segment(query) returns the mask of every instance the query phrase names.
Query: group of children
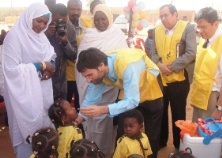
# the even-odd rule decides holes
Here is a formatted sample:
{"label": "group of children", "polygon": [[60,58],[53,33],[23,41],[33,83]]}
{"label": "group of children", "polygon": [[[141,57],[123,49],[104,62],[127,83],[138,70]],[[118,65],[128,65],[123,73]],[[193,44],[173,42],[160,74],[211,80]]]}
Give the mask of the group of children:
{"label": "group of children", "polygon": [[50,128],[43,128],[38,130],[34,133],[28,136],[26,140],[27,142],[32,144],[33,155],[29,158],[82,158],[86,157],[91,158],[104,158],[104,154],[100,151],[95,143],[89,140],[83,138],[82,132],[79,128],[74,125],[73,121],[77,118],[77,114],[75,108],[71,107],[70,103],[65,100],[58,100],[49,108],[48,113],[51,120],[54,124],[56,129]]}
{"label": "group of children", "polygon": [[[85,158],[83,157],[92,158],[104,158],[104,155],[99,149],[95,143],[89,140],[83,139],[82,130],[75,126],[74,121],[77,117],[77,113],[75,108],[71,107],[70,103],[65,100],[58,100],[50,107],[48,113],[51,120],[55,124],[56,129],[50,128],[43,128],[28,136],[26,140],[28,143],[32,143],[33,154],[30,158],[79,158]],[[116,150],[112,158],[125,158],[135,155],[141,155],[142,157],[146,157],[152,153],[149,142],[147,136],[140,131],[143,127],[143,116],[139,111],[135,110],[131,110],[126,112],[124,116],[124,130],[125,134],[118,140]]]}
{"label": "group of children", "polygon": [[[26,140],[27,142],[32,144],[33,155],[29,158],[87,158],[105,158],[104,154],[99,149],[97,145],[93,142],[89,140],[83,138],[82,132],[79,128],[75,126],[74,121],[77,117],[77,113],[75,108],[71,107],[70,103],[65,100],[58,100],[50,107],[48,113],[51,120],[55,124],[56,129],[50,128],[43,128],[28,136]],[[143,115],[138,110],[134,109],[125,113],[123,117],[124,127],[124,134],[117,142],[117,146],[113,156],[113,158],[146,158],[153,153],[150,146],[149,140],[145,133],[141,132],[143,127]]]}

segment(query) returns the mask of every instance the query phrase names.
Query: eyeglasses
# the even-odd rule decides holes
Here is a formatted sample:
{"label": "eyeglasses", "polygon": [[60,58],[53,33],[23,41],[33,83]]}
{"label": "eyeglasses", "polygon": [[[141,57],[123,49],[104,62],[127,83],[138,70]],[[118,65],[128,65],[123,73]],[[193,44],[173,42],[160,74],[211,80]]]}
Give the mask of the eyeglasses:
{"label": "eyeglasses", "polygon": [[200,30],[204,31],[202,30],[207,30],[210,25],[213,26],[210,24],[208,25],[196,26],[196,30],[199,32]]}

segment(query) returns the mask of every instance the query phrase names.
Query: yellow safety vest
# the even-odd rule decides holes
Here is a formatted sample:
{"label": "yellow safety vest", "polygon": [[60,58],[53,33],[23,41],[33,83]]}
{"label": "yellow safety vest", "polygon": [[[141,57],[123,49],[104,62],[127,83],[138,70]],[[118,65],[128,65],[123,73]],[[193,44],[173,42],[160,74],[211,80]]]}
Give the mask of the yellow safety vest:
{"label": "yellow safety vest", "polygon": [[[178,21],[176,28],[173,34],[174,35],[167,35],[165,34],[165,30],[163,25],[158,25],[156,29],[155,30],[155,39],[156,47],[158,54],[161,58],[162,59],[162,63],[172,63],[177,57],[177,44],[180,43],[183,33],[188,23],[189,22],[182,21]],[[163,82],[163,83],[166,87],[167,84],[165,83],[170,83],[178,81],[182,81],[185,80],[184,71],[184,70],[179,71],[181,72],[175,73],[175,72],[170,75],[166,76],[162,74],[161,74]]]}
{"label": "yellow safety vest", "polygon": [[140,95],[140,103],[144,102],[145,101],[154,100],[159,98],[163,96],[162,92],[157,80],[156,76],[154,76],[150,71],[149,73],[149,68],[159,70],[157,66],[147,57],[146,53],[139,49],[119,49],[108,53],[109,54],[116,53],[116,59],[114,65],[114,69],[116,73],[118,79],[115,83],[111,82],[106,76],[103,80],[104,83],[109,84],[110,84],[119,88],[120,88],[121,92],[119,98],[122,99],[124,91],[123,90],[123,82],[124,72],[127,67],[130,63],[135,62],[143,58],[146,64],[147,69],[143,70],[140,75],[140,81],[139,85]]}
{"label": "yellow safety vest", "polygon": [[215,76],[218,66],[222,50],[222,35],[220,35],[209,48],[202,48],[203,42],[203,40],[201,40],[198,46],[198,48],[194,72],[193,84],[190,93],[190,104],[198,108],[205,110],[207,109],[209,98],[212,91],[213,83],[218,81],[216,77],[215,79]]}

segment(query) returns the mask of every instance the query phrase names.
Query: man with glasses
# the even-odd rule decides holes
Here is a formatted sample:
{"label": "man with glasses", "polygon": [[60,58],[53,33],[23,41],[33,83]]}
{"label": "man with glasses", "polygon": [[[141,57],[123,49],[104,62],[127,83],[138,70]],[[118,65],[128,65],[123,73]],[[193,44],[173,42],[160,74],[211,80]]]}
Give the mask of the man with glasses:
{"label": "man with glasses", "polygon": [[[195,16],[195,20],[197,24],[197,30],[201,37],[198,47],[198,51],[197,53],[194,77],[193,84],[191,91],[190,100],[191,105],[194,107],[193,116],[193,122],[197,122],[198,118],[202,118],[204,119],[212,115],[215,119],[220,119],[222,115],[222,103],[221,101],[222,97],[220,97],[222,81],[222,59],[221,55],[222,49],[222,31],[219,27],[218,16],[216,10],[210,7],[206,7],[201,9]],[[219,97],[219,102],[217,101]]]}
{"label": "man with glasses", "polygon": [[161,23],[155,29],[155,34],[153,44],[151,48],[151,59],[156,63],[160,70],[163,84],[164,111],[162,121],[161,127],[160,144],[160,148],[164,148],[167,144],[169,132],[168,119],[168,108],[170,104],[172,115],[173,139],[174,148],[179,149],[180,137],[180,129],[175,126],[174,122],[178,120],[186,120],[186,103],[187,97],[190,87],[189,81],[191,82],[193,72],[194,62],[196,54],[196,31],[193,24],[184,21],[178,20],[178,14],[176,8],[172,4],[168,4],[162,6],[159,11]]}

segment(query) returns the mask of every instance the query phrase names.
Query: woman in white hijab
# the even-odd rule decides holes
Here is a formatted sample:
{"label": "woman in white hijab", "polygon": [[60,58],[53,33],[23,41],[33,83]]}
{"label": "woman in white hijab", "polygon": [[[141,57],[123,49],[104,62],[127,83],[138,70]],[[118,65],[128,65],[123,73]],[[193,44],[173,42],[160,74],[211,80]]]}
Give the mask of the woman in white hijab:
{"label": "woman in white hijab", "polygon": [[[95,27],[87,29],[81,41],[78,51],[79,53],[83,50],[93,47],[97,48],[104,52],[108,52],[117,49],[124,48],[128,48],[124,34],[120,29],[113,26],[113,19],[112,14],[109,8],[104,4],[98,4],[93,11],[93,18]],[[117,129],[116,126],[113,126],[113,119],[106,114],[92,118],[88,118],[86,122],[85,120],[84,126],[85,134],[87,139],[92,140],[97,144],[100,150],[104,153],[106,158],[111,158],[114,151],[116,132]],[[113,103],[116,101],[118,93],[118,88],[111,86],[105,86],[102,98],[100,100],[96,105],[104,105]],[[76,70],[76,80],[79,94],[80,104],[84,104],[83,102],[88,86],[89,85],[84,77]],[[94,92],[96,93],[96,89]]]}
{"label": "woman in white hijab", "polygon": [[20,18],[7,35],[4,42],[2,51],[3,57],[3,69],[5,80],[4,88],[5,92],[5,96],[4,97],[8,114],[10,137],[16,153],[16,158],[28,158],[32,153],[31,145],[25,143],[25,140],[28,135],[43,127],[53,127],[53,126],[48,116],[48,109],[53,102],[53,95],[51,77],[55,70],[54,64],[53,63],[56,56],[53,49],[44,33],[51,21],[51,14],[45,4],[41,3],[33,3],[23,13]]}

